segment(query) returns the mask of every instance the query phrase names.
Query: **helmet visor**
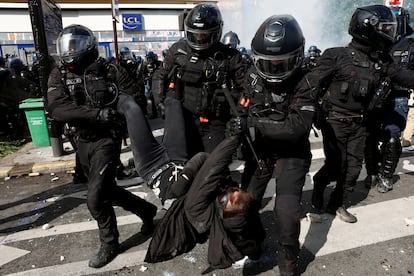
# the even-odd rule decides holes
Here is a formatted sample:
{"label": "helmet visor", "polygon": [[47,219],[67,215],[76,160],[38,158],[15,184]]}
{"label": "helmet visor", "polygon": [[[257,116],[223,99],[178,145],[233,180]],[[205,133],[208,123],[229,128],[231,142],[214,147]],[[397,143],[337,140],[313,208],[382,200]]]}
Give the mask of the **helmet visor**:
{"label": "helmet visor", "polygon": [[216,43],[219,39],[219,37],[218,30],[214,31],[210,30],[197,30],[189,28],[187,28],[186,33],[187,42],[188,42],[191,47],[197,50],[201,50],[209,48],[212,45]]}
{"label": "helmet visor", "polygon": [[378,32],[382,34],[387,38],[394,40],[396,35],[397,29],[397,22],[380,22],[378,25]]}
{"label": "helmet visor", "polygon": [[63,62],[67,63],[71,63],[75,57],[81,54],[86,51],[92,46],[94,42],[94,38],[90,36],[84,35],[74,35],[70,33],[68,34],[64,34],[58,38],[57,49],[58,54],[61,58]]}
{"label": "helmet visor", "polygon": [[254,60],[254,64],[257,70],[268,79],[285,79],[295,69],[300,65],[303,50],[300,48],[291,53],[287,54],[288,55],[270,56],[253,54]]}

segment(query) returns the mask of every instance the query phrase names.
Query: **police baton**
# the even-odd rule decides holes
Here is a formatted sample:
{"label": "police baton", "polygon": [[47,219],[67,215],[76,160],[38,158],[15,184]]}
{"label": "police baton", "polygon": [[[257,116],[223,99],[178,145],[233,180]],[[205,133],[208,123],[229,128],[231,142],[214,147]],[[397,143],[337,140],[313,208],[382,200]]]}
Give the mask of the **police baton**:
{"label": "police baton", "polygon": [[[223,83],[221,87],[222,87],[223,91],[227,101],[229,104],[231,109],[236,116],[239,117],[239,112],[238,114],[237,108],[231,95],[225,83]],[[262,170],[263,169],[260,163],[259,159],[253,146],[249,135],[245,132],[244,133],[245,138],[254,157],[257,163],[260,170]]]}

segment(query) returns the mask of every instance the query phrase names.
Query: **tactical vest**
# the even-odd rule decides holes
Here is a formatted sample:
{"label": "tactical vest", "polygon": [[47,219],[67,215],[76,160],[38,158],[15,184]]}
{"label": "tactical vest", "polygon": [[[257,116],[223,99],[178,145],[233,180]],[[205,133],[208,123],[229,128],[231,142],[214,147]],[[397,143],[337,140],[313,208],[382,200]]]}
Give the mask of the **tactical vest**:
{"label": "tactical vest", "polygon": [[110,79],[109,75],[114,73],[110,71],[116,70],[116,66],[111,64],[105,64],[101,61],[98,61],[89,66],[85,71],[84,76],[79,76],[72,73],[68,73],[65,68],[61,68],[61,72],[63,77],[63,81],[66,85],[69,91],[71,98],[79,105],[85,105],[94,108],[98,108],[111,107],[116,108],[116,101],[119,93],[118,88]]}
{"label": "tactical vest", "polygon": [[[175,88],[177,93],[183,102],[183,106],[192,113],[198,115],[205,115],[211,118],[216,118],[225,116],[229,114],[229,107],[222,89],[228,89],[227,82],[228,58],[222,52],[218,52],[213,56],[217,58],[210,57],[206,59],[200,58],[197,53],[187,52],[180,48],[175,54],[176,75],[176,84]],[[219,60],[216,56],[220,56]]]}
{"label": "tactical vest", "polygon": [[336,75],[327,88],[324,99],[328,110],[346,110],[351,112],[360,114],[368,105],[373,96],[383,74],[383,64],[380,62],[373,62],[368,56],[360,54],[358,51],[350,47],[343,47],[344,52],[343,55],[349,58],[338,58],[339,60],[343,60],[345,62],[335,65],[339,68]]}
{"label": "tactical vest", "polygon": [[292,88],[284,82],[284,85],[278,84],[265,84],[262,78],[257,75],[253,70],[249,70],[247,80],[248,78],[248,83],[249,89],[251,93],[251,100],[249,112],[250,112],[252,116],[259,117],[267,117],[271,119],[277,121],[283,121],[288,113],[288,107],[292,97]]}
{"label": "tactical vest", "polygon": [[[392,48],[392,57],[395,63],[400,65],[404,69],[414,70],[414,38],[403,38]],[[397,84],[392,83],[393,96],[403,96],[408,97],[410,88],[401,86]]]}
{"label": "tactical vest", "polygon": [[[114,74],[114,70],[116,70],[116,66],[111,64],[105,64],[101,61],[93,64],[86,69],[84,75],[80,76],[69,72],[63,67],[61,68],[62,80],[65,83],[71,97],[77,105],[84,105],[93,108],[100,108],[111,107],[116,109],[116,103],[118,96],[118,88],[111,80],[111,74]],[[120,120],[117,124],[114,124],[107,127],[103,127],[100,125],[77,125],[76,127],[78,135],[81,137],[88,140],[95,140],[104,137],[108,137],[119,138],[124,133],[124,121]]]}

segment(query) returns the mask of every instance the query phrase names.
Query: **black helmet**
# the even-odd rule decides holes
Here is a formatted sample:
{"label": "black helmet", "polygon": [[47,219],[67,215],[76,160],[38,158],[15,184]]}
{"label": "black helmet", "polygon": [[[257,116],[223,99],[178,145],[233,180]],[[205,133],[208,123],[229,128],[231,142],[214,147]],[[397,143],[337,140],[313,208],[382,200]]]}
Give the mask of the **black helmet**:
{"label": "black helmet", "polygon": [[312,59],[314,59],[318,57],[320,57],[321,50],[316,46],[315,45],[311,45],[308,50],[309,57]]}
{"label": "black helmet", "polygon": [[223,24],[222,17],[220,11],[216,5],[212,3],[203,3],[195,6],[188,14],[185,19],[184,26],[186,39],[190,47],[196,50],[202,50],[207,49],[219,41],[222,33],[222,28]]}
{"label": "black helmet", "polygon": [[120,50],[120,60],[126,61],[131,60],[133,59],[132,54],[129,48],[127,47],[122,47]]}
{"label": "black helmet", "polygon": [[14,70],[17,73],[19,73],[27,67],[25,66],[20,58],[13,58],[9,60],[8,65],[9,68]]}
{"label": "black helmet", "polygon": [[224,35],[221,42],[225,45],[231,48],[232,48],[236,49],[237,47],[240,43],[240,41],[238,37],[237,33],[230,31],[225,34]]}
{"label": "black helmet", "polygon": [[260,76],[271,82],[280,82],[289,77],[295,69],[300,68],[303,59],[305,38],[304,40],[301,28],[293,16],[289,15],[274,15],[265,20],[258,29],[252,41],[251,46],[254,64]]}
{"label": "black helmet", "polygon": [[61,60],[64,65],[68,66],[69,70],[73,72],[82,73],[86,67],[87,67],[97,59],[99,53],[98,50],[98,43],[96,38],[93,34],[91,30],[84,26],[80,25],[71,25],[64,28],[57,38],[57,53]]}
{"label": "black helmet", "polygon": [[169,49],[164,49],[162,52],[163,59],[164,58],[166,58],[167,57],[169,53]]}
{"label": "black helmet", "polygon": [[390,8],[396,17],[397,23],[397,35],[396,39],[398,40],[402,37],[410,36],[413,32],[413,30],[409,24],[410,20],[409,12],[405,9],[401,7],[397,6],[392,6],[394,7],[390,7]]}
{"label": "black helmet", "polygon": [[379,50],[384,50],[394,45],[397,26],[397,22],[394,14],[389,8],[383,5],[371,5],[357,8],[351,18],[348,32],[355,40],[365,45],[369,45]]}
{"label": "black helmet", "polygon": [[153,62],[158,60],[158,58],[157,54],[152,51],[148,51],[146,55],[146,58],[147,62]]}

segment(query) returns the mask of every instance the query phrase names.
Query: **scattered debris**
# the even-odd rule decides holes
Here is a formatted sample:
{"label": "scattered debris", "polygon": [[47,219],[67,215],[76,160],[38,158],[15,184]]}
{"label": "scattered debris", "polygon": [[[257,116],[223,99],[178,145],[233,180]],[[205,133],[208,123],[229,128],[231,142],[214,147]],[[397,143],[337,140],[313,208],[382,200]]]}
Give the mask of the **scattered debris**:
{"label": "scattered debris", "polygon": [[59,177],[56,176],[56,177],[51,178],[51,182],[55,182],[55,181],[59,180]]}
{"label": "scattered debris", "polygon": [[408,227],[410,225],[414,225],[414,217],[412,218],[405,218],[405,222],[407,225]]}
{"label": "scattered debris", "polygon": [[27,175],[30,177],[40,176],[40,173],[38,172],[32,172]]}
{"label": "scattered debris", "polygon": [[54,196],[56,197],[52,197],[45,200],[45,202],[53,202],[57,201],[60,197],[61,196]]}
{"label": "scattered debris", "polygon": [[183,256],[183,259],[192,263],[195,263],[196,262],[196,258],[194,257],[190,254],[187,254]]}
{"label": "scattered debris", "polygon": [[6,181],[10,180],[12,178],[9,176],[7,176],[3,179]]}
{"label": "scattered debris", "polygon": [[60,256],[60,261],[64,261],[65,257],[64,256]]}
{"label": "scattered debris", "polygon": [[47,223],[43,225],[42,228],[44,230],[50,229],[52,226],[48,223]]}
{"label": "scattered debris", "polygon": [[139,269],[139,271],[143,272],[149,269],[147,268],[149,267],[142,265],[141,266]]}

